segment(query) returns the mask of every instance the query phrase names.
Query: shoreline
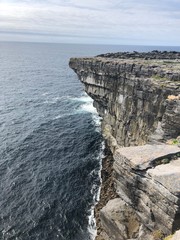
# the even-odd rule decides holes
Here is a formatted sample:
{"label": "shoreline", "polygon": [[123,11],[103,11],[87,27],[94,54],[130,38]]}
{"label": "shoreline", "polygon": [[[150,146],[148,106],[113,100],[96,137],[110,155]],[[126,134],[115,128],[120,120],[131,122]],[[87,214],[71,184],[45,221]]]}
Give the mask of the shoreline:
{"label": "shoreline", "polygon": [[115,191],[113,177],[113,163],[114,161],[113,156],[106,142],[105,141],[104,156],[101,161],[102,161],[101,175],[101,179],[100,194],[99,200],[95,206],[94,211],[94,215],[96,222],[96,229],[97,233],[95,239],[96,240],[104,240],[103,236],[104,232],[102,226],[101,227],[100,214],[100,210],[107,204],[109,200],[111,200],[115,198],[119,198],[119,197]]}
{"label": "shoreline", "polygon": [[[95,214],[95,210],[96,206],[99,202],[100,201],[100,197],[102,182],[102,159],[103,161],[105,154],[104,156],[105,146],[105,141],[103,140],[101,144],[101,148],[100,153],[98,158],[100,167],[98,171],[98,175],[100,183],[98,189],[97,193],[93,196],[94,203],[91,207],[90,211],[91,213],[88,217],[88,232],[89,232],[91,236],[90,237],[91,240],[95,240],[95,239],[97,235],[97,226],[96,222],[97,222]],[[101,132],[101,129],[100,130]]]}

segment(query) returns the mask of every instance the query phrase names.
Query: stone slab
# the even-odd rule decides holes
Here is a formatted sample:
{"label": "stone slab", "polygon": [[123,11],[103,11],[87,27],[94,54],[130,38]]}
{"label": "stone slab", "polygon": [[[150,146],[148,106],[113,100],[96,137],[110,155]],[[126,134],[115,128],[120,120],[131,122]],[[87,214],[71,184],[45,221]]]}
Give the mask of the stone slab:
{"label": "stone slab", "polygon": [[178,146],[163,144],[159,145],[147,145],[131,147],[125,147],[117,149],[115,155],[115,161],[121,161],[122,156],[123,157],[126,158],[129,162],[132,168],[136,170],[145,170],[150,167],[152,167],[152,164],[156,159],[179,153],[180,153],[180,149]]}
{"label": "stone slab", "polygon": [[173,240],[180,240],[180,230],[176,232],[172,239]]}
{"label": "stone slab", "polygon": [[109,239],[114,240],[124,240],[133,238],[137,239],[136,238],[139,232],[140,225],[135,212],[129,205],[119,198],[115,198],[117,199],[110,200],[107,204],[100,212],[101,223],[103,227],[107,233],[109,237]]}
{"label": "stone slab", "polygon": [[165,187],[172,193],[176,195],[180,195],[180,158],[177,159],[172,161],[168,164],[159,165],[157,166],[153,169],[149,169],[147,172],[147,174],[151,176],[151,177],[154,181],[158,182]]}

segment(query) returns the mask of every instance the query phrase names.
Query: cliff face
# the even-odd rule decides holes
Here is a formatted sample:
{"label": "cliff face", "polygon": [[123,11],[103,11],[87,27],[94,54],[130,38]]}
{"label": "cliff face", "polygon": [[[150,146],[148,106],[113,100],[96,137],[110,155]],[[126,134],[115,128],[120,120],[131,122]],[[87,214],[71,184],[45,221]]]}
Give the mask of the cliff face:
{"label": "cliff face", "polygon": [[94,100],[94,105],[103,119],[102,124],[102,132],[113,155],[114,162],[113,167],[113,175],[115,190],[119,197],[109,201],[105,207],[100,211],[101,228],[98,239],[113,239],[117,240],[126,239],[151,239],[152,233],[156,230],[160,230],[166,235],[180,228],[180,161],[179,157],[180,149],[177,145],[168,145],[167,142],[178,143],[178,140],[169,140],[176,139],[180,134],[180,54],[173,52],[168,53],[155,51],[150,53],[122,53],[101,55],[93,58],[72,58],[70,61],[70,66],[76,73],[85,86],[85,90]]}

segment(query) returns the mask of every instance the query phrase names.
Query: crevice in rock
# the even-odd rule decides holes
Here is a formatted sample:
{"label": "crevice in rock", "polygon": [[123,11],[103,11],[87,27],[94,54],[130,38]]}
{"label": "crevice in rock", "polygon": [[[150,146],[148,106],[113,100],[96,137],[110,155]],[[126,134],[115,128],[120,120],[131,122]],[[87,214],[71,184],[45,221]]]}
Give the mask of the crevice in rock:
{"label": "crevice in rock", "polygon": [[113,156],[106,142],[106,146],[104,152],[105,157],[102,160],[102,165],[101,176],[102,180],[100,196],[100,200],[95,207],[95,214],[97,230],[97,235],[96,240],[103,240],[101,234],[103,230],[101,223],[99,213],[100,215],[100,211],[108,202],[108,201],[119,197],[115,190],[114,186],[113,175],[112,177],[113,169],[113,163],[114,161]]}

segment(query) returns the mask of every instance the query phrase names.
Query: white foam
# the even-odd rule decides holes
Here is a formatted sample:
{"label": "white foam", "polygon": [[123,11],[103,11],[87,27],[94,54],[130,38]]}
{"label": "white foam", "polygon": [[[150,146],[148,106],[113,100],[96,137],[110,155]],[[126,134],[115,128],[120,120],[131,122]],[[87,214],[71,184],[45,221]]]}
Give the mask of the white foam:
{"label": "white foam", "polygon": [[53,120],[58,119],[63,117],[65,115],[57,115],[57,116],[53,118]]}
{"label": "white foam", "polygon": [[63,96],[59,97],[53,97],[50,101],[50,103],[56,103],[60,101],[61,100],[63,100],[67,98],[67,96]]}
{"label": "white foam", "polygon": [[90,235],[90,238],[93,240],[94,240],[97,234],[96,225],[96,221],[94,215],[94,206],[92,206],[90,210],[91,213],[90,214],[88,217],[88,231]]}
{"label": "white foam", "polygon": [[[100,155],[99,153],[98,159],[100,162],[100,168],[98,172],[98,174],[100,181],[100,185],[98,190],[96,194],[93,196],[94,204],[95,205],[91,206],[90,212],[91,212],[88,218],[88,232],[89,230],[91,240],[94,240],[97,234],[96,224],[96,220],[94,214],[94,210],[97,203],[99,202],[101,189],[102,180],[101,176],[102,164],[102,159],[104,156],[103,152],[104,154],[105,145],[104,140],[101,145]],[[97,186],[93,185],[91,191],[92,194]],[[93,170],[91,174],[95,173],[94,172],[94,170]]]}
{"label": "white foam", "polygon": [[71,98],[72,100],[80,102],[89,103],[93,103],[93,99],[90,97],[85,93],[84,92],[82,96],[77,98],[78,97],[74,98]]}
{"label": "white foam", "polygon": [[103,141],[101,145],[101,149],[99,157],[100,164],[100,168],[98,173],[100,181],[100,185],[98,191],[96,199],[96,205],[99,200],[100,200],[100,196],[102,181],[101,175],[102,167],[102,160],[105,156],[104,157],[105,142]]}
{"label": "white foam", "polygon": [[84,102],[89,103],[87,102],[92,103],[93,101],[92,97],[91,99],[88,95],[86,96],[81,96],[80,98],[76,98],[77,101]]}
{"label": "white foam", "polygon": [[60,101],[68,99],[71,99],[71,96],[67,95],[68,96],[58,96],[60,97],[56,96],[58,97],[54,97],[46,99],[45,99],[44,103],[47,104],[54,104]]}
{"label": "white foam", "polygon": [[85,94],[78,98],[73,98],[71,99],[78,102],[82,102],[82,103],[78,109],[77,108],[77,112],[81,112],[84,113],[82,112],[86,113],[87,112],[92,113],[92,114],[97,116],[98,118],[98,114],[96,109],[93,105],[93,99],[90,97],[85,93],[83,93]]}
{"label": "white foam", "polygon": [[45,92],[41,94],[43,95],[41,96],[45,96],[49,94],[48,92]]}
{"label": "white foam", "polygon": [[89,112],[93,114],[97,114],[97,110],[93,107],[93,103],[91,101],[90,103],[86,103],[81,105],[80,110],[85,112]]}
{"label": "white foam", "polygon": [[93,114],[92,117],[94,124],[96,128],[97,133],[98,132],[101,132],[101,120],[102,118],[96,114]]}

